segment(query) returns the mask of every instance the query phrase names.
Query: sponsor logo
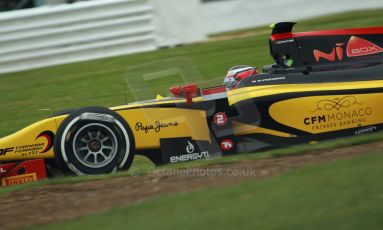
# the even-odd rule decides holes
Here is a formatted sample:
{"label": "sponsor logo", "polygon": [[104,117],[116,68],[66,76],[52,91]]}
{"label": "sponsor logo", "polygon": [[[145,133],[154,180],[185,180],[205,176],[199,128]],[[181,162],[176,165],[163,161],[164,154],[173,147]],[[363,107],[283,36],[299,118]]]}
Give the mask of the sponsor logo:
{"label": "sponsor logo", "polygon": [[208,151],[204,151],[200,153],[194,153],[188,154],[177,156],[171,156],[170,158],[170,162],[173,163],[188,161],[192,160],[196,160],[205,158],[209,158],[210,156],[209,152]]}
{"label": "sponsor logo", "polygon": [[227,117],[225,113],[221,112],[220,112],[214,115],[214,123],[217,125],[222,126],[226,124],[227,122]]}
{"label": "sponsor logo", "polygon": [[[352,35],[347,44],[346,51],[347,57],[354,57],[374,54],[378,53],[383,52],[383,49],[377,45],[369,41]],[[344,43],[336,43],[335,47],[333,47],[330,53],[328,53],[318,50],[313,50],[313,54],[316,61],[317,62],[319,62],[321,58],[329,61],[333,62],[337,60],[342,62],[344,52],[343,47]]]}
{"label": "sponsor logo", "polygon": [[44,149],[45,144],[43,143],[34,143],[36,144],[31,144],[19,146],[15,147],[14,153],[19,154],[23,154],[23,156],[29,154],[34,154],[41,153],[45,148]]}
{"label": "sponsor logo", "polygon": [[294,42],[294,39],[289,39],[285,40],[281,40],[277,41],[276,42],[277,45],[282,44]]}
{"label": "sponsor logo", "polygon": [[226,151],[232,150],[234,146],[234,142],[233,141],[229,139],[227,139],[223,140],[220,144],[220,146],[221,150]]}
{"label": "sponsor logo", "polygon": [[273,81],[284,80],[287,78],[284,76],[280,77],[276,77],[261,79],[253,80],[252,83],[268,82]]}
{"label": "sponsor logo", "polygon": [[337,43],[335,47],[333,47],[330,53],[326,53],[322,51],[316,50],[313,51],[313,52],[316,62],[319,62],[321,58],[334,62],[336,59],[337,58],[340,62],[343,58],[343,50],[341,46],[345,45],[343,44],[345,43]]}
{"label": "sponsor logo", "polygon": [[37,181],[37,177],[36,173],[32,173],[30,174],[26,174],[14,176],[3,178],[2,179],[2,186],[9,186],[22,184],[34,181]]}
{"label": "sponsor logo", "polygon": [[321,114],[309,117],[305,117],[302,122],[306,125],[311,125],[313,130],[316,130],[332,128],[340,128],[350,126],[356,126],[360,125],[365,122],[368,117],[372,115],[373,112],[371,107],[367,106],[357,101],[356,97],[352,96],[343,96],[345,97],[336,98],[325,100],[321,100],[317,102],[316,109],[311,113],[321,113]]}
{"label": "sponsor logo", "polygon": [[184,154],[176,156],[171,156],[170,159],[170,163],[182,162],[186,161],[195,160],[206,158],[210,158],[210,155],[208,151],[203,151],[199,153],[200,152],[194,152],[195,150],[195,148],[193,144],[189,141],[187,141],[187,144],[185,149],[188,154]]}
{"label": "sponsor logo", "polygon": [[189,153],[189,154],[194,152],[194,145],[190,142],[188,140],[188,145],[186,147],[186,152]]}
{"label": "sponsor logo", "polygon": [[80,119],[85,120],[103,121],[106,122],[110,123],[114,123],[115,122],[115,118],[113,116],[105,114],[93,113],[83,113],[82,115],[81,113]]}
{"label": "sponsor logo", "polygon": [[178,126],[178,122],[161,123],[160,121],[155,121],[155,123],[154,124],[144,125],[141,122],[137,122],[135,126],[135,130],[138,131],[143,131],[146,133],[150,132],[148,131],[153,131],[157,133],[161,131],[164,128],[174,127]]}
{"label": "sponsor logo", "polygon": [[45,148],[41,150],[40,154],[41,153],[45,153],[47,152],[53,147],[54,133],[50,131],[45,131],[41,133],[36,137],[35,141],[36,140],[40,138],[45,138],[47,140],[47,144]]}
{"label": "sponsor logo", "polygon": [[[274,120],[284,125],[298,129],[306,132],[315,134],[347,129],[352,130],[352,133],[358,129],[363,127],[374,126],[383,122],[383,107],[381,106],[383,98],[383,93],[376,93],[372,94],[325,95],[317,96],[312,96],[295,98],[276,102],[269,107],[269,114]],[[286,113],[286,110],[295,111],[292,113]]]}
{"label": "sponsor logo", "polygon": [[8,148],[0,149],[0,156],[6,155],[6,154],[14,151],[14,147],[12,147]]}
{"label": "sponsor logo", "polygon": [[353,36],[352,36],[349,41],[347,45],[346,51],[348,57],[352,57],[368,55],[374,54],[378,53],[383,52],[383,49],[375,44],[371,42],[364,39]]}
{"label": "sponsor logo", "polygon": [[210,158],[216,156],[223,154],[222,153],[216,143],[208,141],[196,141],[189,137],[180,137],[176,138],[160,138],[161,154],[161,163],[173,163],[187,161],[196,160],[206,158]]}
{"label": "sponsor logo", "polygon": [[45,131],[41,133],[35,138],[36,142],[39,138],[41,140],[45,139],[47,143],[41,142],[13,147],[2,149],[0,149],[0,156],[5,155],[12,152],[16,154],[22,154],[23,156],[28,155],[41,153],[45,153],[47,152],[53,147],[54,133],[50,131]]}
{"label": "sponsor logo", "polygon": [[317,104],[317,108],[312,112],[315,112],[319,110],[332,110],[334,109],[338,111],[339,110],[342,108],[348,108],[353,105],[358,104],[358,105],[362,105],[362,103],[357,102],[356,97],[352,96],[345,96],[341,98],[336,98],[328,100],[320,100]]}
{"label": "sponsor logo", "polygon": [[361,128],[356,131],[355,132],[356,135],[360,135],[362,134],[369,133],[373,132],[377,130],[377,127],[373,126],[368,127],[362,128]]}

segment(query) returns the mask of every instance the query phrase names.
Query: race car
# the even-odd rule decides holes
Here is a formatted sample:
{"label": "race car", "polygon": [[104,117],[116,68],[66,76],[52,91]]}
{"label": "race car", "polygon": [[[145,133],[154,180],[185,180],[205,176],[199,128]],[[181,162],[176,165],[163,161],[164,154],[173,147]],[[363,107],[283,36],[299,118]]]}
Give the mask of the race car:
{"label": "race car", "polygon": [[292,30],[295,23],[283,22],[274,24],[269,42],[271,56],[275,59],[275,64],[265,66],[260,74],[253,68],[244,68],[250,75],[236,80],[236,75],[230,74],[230,86],[221,86],[199,90],[196,84],[170,87],[171,97],[157,99],[108,108],[96,107],[88,107],[73,111],[66,111],[31,125],[13,134],[0,139],[0,178],[28,174],[28,166],[21,170],[20,164],[33,163],[51,162],[62,171],[79,175],[88,174],[101,174],[129,169],[136,154],[144,155],[157,165],[256,151],[260,149],[323,140],[338,137],[363,134],[381,130],[383,123],[383,64],[383,27],[333,30],[293,33]]}

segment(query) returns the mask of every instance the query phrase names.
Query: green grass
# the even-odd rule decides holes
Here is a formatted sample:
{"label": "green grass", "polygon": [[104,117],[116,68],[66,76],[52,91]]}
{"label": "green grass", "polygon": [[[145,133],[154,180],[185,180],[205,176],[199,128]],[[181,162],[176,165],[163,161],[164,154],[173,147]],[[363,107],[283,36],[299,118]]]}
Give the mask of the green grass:
{"label": "green grass", "polygon": [[[125,77],[139,78],[143,69],[149,74],[153,67],[158,68],[170,69],[178,66],[177,57],[186,60],[194,67],[185,71],[189,78],[198,82],[202,87],[221,84],[227,69],[232,66],[240,64],[255,65],[261,67],[272,62],[269,55],[268,42],[269,29],[262,27],[253,30],[262,32],[255,36],[225,41],[211,42],[189,45],[172,49],[162,49],[158,51],[78,63],[51,67],[15,73],[0,75],[0,84],[2,93],[0,99],[0,103],[3,109],[0,116],[0,137],[20,129],[31,123],[51,115],[54,112],[67,108],[76,108],[93,105],[111,106],[125,104]],[[341,28],[346,27],[359,27],[383,25],[383,9],[366,11],[354,12],[300,21],[295,31]],[[148,84],[154,92],[166,92],[170,84],[175,83],[168,78],[164,78]],[[130,102],[134,100],[132,94],[128,91],[127,98]],[[163,60],[175,57],[174,61],[165,62],[165,67]],[[139,68],[133,68],[148,63],[152,64]]]}
{"label": "green grass", "polygon": [[148,171],[153,169],[155,167],[153,163],[146,158],[142,156],[135,156],[134,164],[129,171],[118,172],[113,174],[94,175],[78,176],[65,176],[65,175],[45,180],[42,180],[30,183],[18,185],[7,187],[0,187],[0,196],[8,193],[21,190],[45,186],[63,184],[70,184],[79,183],[97,180],[101,180],[113,178],[118,177],[135,176],[139,176],[146,175]]}
{"label": "green grass", "polygon": [[[383,141],[383,132],[373,134],[336,139],[315,144],[307,144],[292,146],[285,148],[277,149],[266,151],[262,151],[255,153],[245,153],[232,156],[228,156],[223,158],[217,158],[187,162],[175,164],[169,164],[164,166],[158,167],[158,170],[169,169],[180,169],[194,167],[202,167],[216,164],[229,163],[243,161],[255,160],[263,158],[278,157],[293,155],[304,154],[310,152],[351,146],[379,141]],[[142,176],[146,175],[150,172],[155,174],[154,168],[155,166],[149,160],[142,156],[136,156],[133,164],[129,171],[119,172],[112,174],[76,177],[59,177],[16,186],[2,188],[0,191],[0,195],[15,191],[32,188],[50,185],[79,183],[96,180],[110,179],[110,178],[130,176]]]}
{"label": "green grass", "polygon": [[281,175],[260,180],[244,182],[224,188],[207,189],[202,191],[161,197],[126,207],[115,209],[109,212],[93,215],[76,220],[52,225],[40,226],[33,228],[44,230],[53,229],[57,230],[88,229],[163,229],[282,229],[309,229],[313,230],[332,229],[381,229],[383,225],[382,213],[383,185],[381,178],[383,171],[383,151],[378,153],[363,155],[344,160],[296,169]]}

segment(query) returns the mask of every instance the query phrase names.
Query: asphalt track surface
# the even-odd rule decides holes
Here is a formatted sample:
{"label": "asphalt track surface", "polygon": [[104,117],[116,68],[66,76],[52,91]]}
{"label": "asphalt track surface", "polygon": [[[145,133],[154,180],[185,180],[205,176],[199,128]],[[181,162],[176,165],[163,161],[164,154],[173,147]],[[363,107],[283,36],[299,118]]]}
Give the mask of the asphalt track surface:
{"label": "asphalt track surface", "polygon": [[218,164],[195,168],[161,171],[143,176],[135,176],[119,177],[103,180],[91,181],[82,183],[65,185],[53,185],[27,189],[6,194],[0,196],[0,201],[2,212],[0,212],[1,230],[7,230],[22,229],[28,226],[39,224],[55,223],[76,218],[94,213],[104,212],[117,207],[127,206],[131,204],[164,195],[173,194],[189,191],[195,191],[211,187],[221,187],[247,180],[255,180],[266,177],[277,175],[300,166],[328,162],[357,155],[366,154],[375,150],[383,149],[383,141],[367,144],[336,149],[310,152],[306,154],[253,160],[248,160],[232,163]]}

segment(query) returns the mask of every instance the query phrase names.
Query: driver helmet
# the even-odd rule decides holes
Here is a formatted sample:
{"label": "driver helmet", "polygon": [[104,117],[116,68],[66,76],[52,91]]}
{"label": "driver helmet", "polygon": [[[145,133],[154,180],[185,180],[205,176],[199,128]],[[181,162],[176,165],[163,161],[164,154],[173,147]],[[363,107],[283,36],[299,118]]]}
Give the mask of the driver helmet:
{"label": "driver helmet", "polygon": [[224,80],[224,86],[225,84],[227,90],[233,89],[241,80],[250,76],[258,73],[256,67],[254,67],[243,65],[237,65],[239,66],[235,66],[229,69],[226,76]]}

